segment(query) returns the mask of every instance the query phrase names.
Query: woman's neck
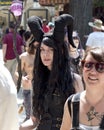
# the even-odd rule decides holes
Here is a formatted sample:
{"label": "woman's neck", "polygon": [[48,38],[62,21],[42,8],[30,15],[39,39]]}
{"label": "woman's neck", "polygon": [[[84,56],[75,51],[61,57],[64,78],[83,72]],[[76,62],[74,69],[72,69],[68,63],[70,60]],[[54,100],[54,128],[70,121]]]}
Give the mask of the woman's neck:
{"label": "woman's neck", "polygon": [[[97,93],[98,92],[94,93],[96,92],[93,93],[86,91],[85,92],[83,95],[84,99],[83,102],[84,100],[83,104],[84,103],[86,107],[85,108],[85,113],[87,118],[86,118],[88,123],[89,123],[90,126],[96,125],[100,125],[99,124],[101,121],[103,114],[103,108],[100,107],[104,106],[104,93],[99,94],[99,92]],[[83,99],[82,97],[81,99]]]}
{"label": "woman's neck", "polygon": [[101,94],[101,91],[99,95],[99,92],[94,93],[96,92],[85,92],[85,98],[86,102],[90,104],[92,106],[94,106],[100,102],[104,99],[104,93],[102,92]]}

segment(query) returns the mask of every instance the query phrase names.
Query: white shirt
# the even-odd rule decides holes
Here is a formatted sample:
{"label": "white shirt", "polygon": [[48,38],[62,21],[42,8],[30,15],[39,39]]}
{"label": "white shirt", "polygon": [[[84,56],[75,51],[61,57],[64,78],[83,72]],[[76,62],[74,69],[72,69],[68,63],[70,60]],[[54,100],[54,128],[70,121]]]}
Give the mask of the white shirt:
{"label": "white shirt", "polygon": [[93,47],[100,47],[104,46],[104,32],[91,32],[93,33],[89,34],[86,44],[86,46]]}
{"label": "white shirt", "polygon": [[82,128],[84,130],[99,130],[99,126],[88,126],[81,124],[80,123],[80,128]]}
{"label": "white shirt", "polygon": [[9,72],[4,66],[1,62],[0,65],[0,130],[19,130],[18,119],[18,112],[17,99],[16,95],[17,91],[16,93],[16,88],[13,81],[11,76]]}

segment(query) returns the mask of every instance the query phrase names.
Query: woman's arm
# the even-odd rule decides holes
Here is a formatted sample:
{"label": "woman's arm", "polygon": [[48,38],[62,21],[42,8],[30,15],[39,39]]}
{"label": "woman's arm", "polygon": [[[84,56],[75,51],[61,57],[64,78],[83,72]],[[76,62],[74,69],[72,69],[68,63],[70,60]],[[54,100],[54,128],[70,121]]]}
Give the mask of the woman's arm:
{"label": "woman's arm", "polygon": [[64,106],[64,112],[61,126],[60,130],[70,130],[71,128],[71,121],[72,123],[71,118],[68,107],[68,100],[67,100]]}
{"label": "woman's arm", "polygon": [[6,56],[7,44],[3,44],[2,50],[3,52],[3,59],[5,63],[6,61],[6,57],[4,56]]}

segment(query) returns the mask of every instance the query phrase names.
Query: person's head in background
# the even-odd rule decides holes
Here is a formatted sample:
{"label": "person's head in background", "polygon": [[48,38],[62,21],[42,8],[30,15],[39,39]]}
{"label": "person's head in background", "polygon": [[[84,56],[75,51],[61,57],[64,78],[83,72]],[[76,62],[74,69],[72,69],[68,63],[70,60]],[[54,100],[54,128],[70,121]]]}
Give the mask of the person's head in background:
{"label": "person's head in background", "polygon": [[[76,47],[75,49],[71,44],[67,44],[69,45],[69,50],[73,51],[79,48],[80,39],[79,38],[77,31],[73,31],[72,35],[73,41]],[[69,42],[68,39],[67,34],[66,32],[65,41]]]}
{"label": "person's head in background", "polygon": [[15,23],[12,21],[10,21],[9,24],[9,32],[14,32],[15,27]]}
{"label": "person's head in background", "polygon": [[103,22],[99,19],[94,19],[94,21],[93,22],[89,22],[88,24],[91,28],[92,26],[93,31],[96,32],[94,31],[101,32],[103,30],[104,30]]}
{"label": "person's head in background", "polygon": [[43,26],[44,25],[47,25],[48,23],[46,19],[44,18],[42,21]]}
{"label": "person's head in background", "polygon": [[82,65],[82,72],[85,85],[85,87],[88,86],[93,87],[95,86],[93,85],[99,86],[94,88],[98,88],[97,89],[101,86],[101,87],[104,86],[104,79],[103,81],[104,77],[104,47],[95,47],[87,50],[86,50],[85,54],[81,63]]}
{"label": "person's head in background", "polygon": [[80,40],[79,36],[77,31],[73,31],[72,38],[73,36],[74,45],[75,43],[76,48],[79,48]]}
{"label": "person's head in background", "polygon": [[39,65],[36,67],[39,67],[41,71],[42,68],[41,68],[43,65],[43,68],[48,68],[46,69],[52,70],[53,66],[56,68],[57,67],[56,63],[57,64],[56,62],[59,62],[55,59],[59,59],[56,57],[58,57],[58,53],[56,44],[55,44],[53,39],[48,37],[44,37],[40,45],[39,46],[38,51],[37,49],[37,54],[35,55],[37,55],[36,59],[36,63]]}
{"label": "person's head in background", "polygon": [[62,43],[60,44],[56,43],[56,42],[53,38],[49,36],[45,36],[42,41],[40,45],[39,46],[37,53],[38,55],[37,54],[38,61],[36,61],[40,63],[38,63],[39,65],[44,64],[42,65],[46,67],[50,70],[53,70],[58,71],[58,67],[60,66],[61,67],[63,66],[64,68],[62,69],[66,69],[66,61],[68,64],[69,59],[69,55],[67,45],[63,43],[62,45]]}
{"label": "person's head in background", "polygon": [[25,47],[26,51],[30,54],[35,54],[36,50],[38,46],[38,42],[36,42],[32,35],[30,31],[26,31],[23,35],[23,36],[25,43]]}
{"label": "person's head in background", "polygon": [[54,23],[53,22],[49,22],[48,24],[50,31],[53,31],[54,27]]}
{"label": "person's head in background", "polygon": [[63,11],[59,11],[59,16],[63,14],[65,14],[65,12]]}
{"label": "person's head in background", "polygon": [[54,41],[51,39],[47,37],[45,37],[42,41],[40,48],[40,54],[41,60],[44,66],[45,66],[50,70],[52,70],[53,60],[56,48],[54,44]]}
{"label": "person's head in background", "polygon": [[6,28],[5,33],[6,34],[10,33],[9,32],[9,28]]}

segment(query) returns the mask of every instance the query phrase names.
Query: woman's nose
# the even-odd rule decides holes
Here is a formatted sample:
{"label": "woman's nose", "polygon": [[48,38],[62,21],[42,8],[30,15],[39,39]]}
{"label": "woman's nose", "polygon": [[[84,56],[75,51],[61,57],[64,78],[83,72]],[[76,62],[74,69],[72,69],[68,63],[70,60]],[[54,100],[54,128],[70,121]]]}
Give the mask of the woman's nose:
{"label": "woman's nose", "polygon": [[95,69],[95,65],[94,64],[90,71],[94,73],[97,72],[96,67]]}

